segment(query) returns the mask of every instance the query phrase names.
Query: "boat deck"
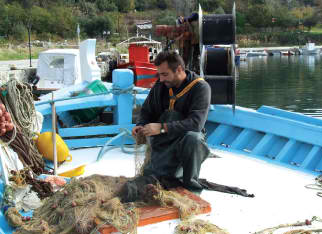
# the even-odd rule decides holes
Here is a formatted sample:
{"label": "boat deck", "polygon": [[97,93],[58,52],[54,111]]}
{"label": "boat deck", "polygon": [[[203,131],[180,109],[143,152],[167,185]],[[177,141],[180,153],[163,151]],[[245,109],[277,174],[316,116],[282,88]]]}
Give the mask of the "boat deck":
{"label": "boat deck", "polygon": [[[322,217],[322,213],[321,206],[322,198],[316,195],[316,190],[305,189],[305,185],[314,184],[315,176],[269,163],[264,161],[229,152],[212,149],[212,152],[221,158],[208,158],[202,166],[200,177],[216,183],[231,186],[235,186],[246,190],[250,193],[254,194],[256,198],[250,198],[218,192],[204,190],[200,196],[211,204],[212,210],[210,214],[199,216],[204,219],[208,220],[232,234],[242,234],[253,233],[269,227],[277,226],[280,224],[293,223],[300,221],[310,220],[314,216]],[[95,173],[113,176],[122,176],[132,177],[135,173],[135,169],[134,154],[125,154],[118,148],[107,151],[99,162],[96,162],[96,156],[98,155],[100,148],[89,148],[70,151],[73,157],[73,161],[62,166],[58,169],[61,172],[75,166],[88,163],[83,176],[88,176]],[[179,220],[173,220],[138,228],[138,233],[172,233]],[[312,226],[306,228],[322,228],[322,222],[318,222]]]}

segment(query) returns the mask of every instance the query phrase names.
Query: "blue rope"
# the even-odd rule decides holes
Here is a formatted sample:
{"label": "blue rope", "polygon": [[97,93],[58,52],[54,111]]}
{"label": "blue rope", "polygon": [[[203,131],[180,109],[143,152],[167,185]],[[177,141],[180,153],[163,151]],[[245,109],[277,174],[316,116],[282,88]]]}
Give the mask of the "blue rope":
{"label": "blue rope", "polygon": [[[122,152],[129,154],[131,154],[135,153],[135,150],[126,150],[126,148],[132,148],[132,149],[136,146],[132,145],[126,145],[125,143],[125,139],[126,137],[132,139],[133,141],[133,138],[130,131],[127,129],[120,129],[120,133],[117,135],[108,140],[101,149],[99,153],[98,154],[96,161],[99,161],[108,150],[109,152],[109,150],[121,147]],[[122,142],[120,146],[110,146],[111,143],[120,138],[121,136],[122,138]]]}

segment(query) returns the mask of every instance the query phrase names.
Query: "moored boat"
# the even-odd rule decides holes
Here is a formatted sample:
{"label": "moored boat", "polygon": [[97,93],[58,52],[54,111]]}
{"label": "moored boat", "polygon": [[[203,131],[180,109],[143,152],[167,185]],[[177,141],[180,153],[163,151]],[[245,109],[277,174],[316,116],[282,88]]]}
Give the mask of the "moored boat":
{"label": "moored boat", "polygon": [[309,42],[303,47],[301,48],[300,49],[303,55],[312,55],[319,54],[320,50],[319,49],[315,47],[315,43]]}
{"label": "moored boat", "polygon": [[120,45],[124,45],[128,46],[129,56],[129,61],[125,63],[121,63],[116,66],[119,68],[128,68],[134,72],[135,78],[134,84],[140,87],[151,88],[157,79],[156,75],[157,71],[153,61],[155,57],[161,50],[161,43],[153,40],[148,39],[144,37],[134,37],[118,44]]}
{"label": "moored boat", "polygon": [[[203,190],[200,197],[209,203],[213,211],[207,210],[208,215],[198,216],[219,225],[230,233],[246,233],[253,232],[284,223],[294,223],[307,220],[311,221],[311,217],[321,215],[318,203],[320,198],[303,186],[314,182],[314,177],[321,174],[322,168],[322,121],[299,114],[264,106],[256,110],[238,107],[234,111],[230,105],[212,105],[206,124],[207,133],[207,142],[213,153],[222,158],[210,158],[206,160],[202,167],[200,176],[222,184],[242,186],[255,194],[255,198],[245,198],[234,195]],[[73,92],[63,89],[56,92],[54,100],[50,100],[50,95],[45,99],[35,103],[37,109],[44,117],[42,132],[50,131],[52,127],[52,104],[55,103],[55,110],[60,120],[57,125],[59,134],[65,141],[71,151],[73,162],[65,162],[57,169],[59,173],[87,164],[83,176],[89,176],[95,174],[133,177],[135,173],[135,156],[124,152],[120,149],[134,143],[127,133],[134,125],[132,111],[134,105],[141,105],[145,99],[149,90],[132,86],[134,78],[132,72],[127,69],[119,69],[114,71],[114,84],[103,83],[108,90],[104,93],[73,97],[74,92],[79,92],[84,89],[86,85]],[[91,126],[72,126],[69,116],[70,110],[85,110],[102,107],[111,111],[113,117],[110,124]],[[174,215],[166,219],[154,218],[155,222],[142,222],[137,233],[165,232],[173,233],[176,225],[180,222]],[[14,230],[10,228],[2,215],[1,218],[1,230],[5,233],[10,233]],[[108,233],[110,226],[101,226],[100,233]],[[312,222],[316,227],[320,227],[318,222]],[[275,207],[280,207],[277,216]],[[302,198],[307,201],[298,203]],[[231,220],[239,220],[237,224]],[[115,150],[115,146],[121,147]]]}

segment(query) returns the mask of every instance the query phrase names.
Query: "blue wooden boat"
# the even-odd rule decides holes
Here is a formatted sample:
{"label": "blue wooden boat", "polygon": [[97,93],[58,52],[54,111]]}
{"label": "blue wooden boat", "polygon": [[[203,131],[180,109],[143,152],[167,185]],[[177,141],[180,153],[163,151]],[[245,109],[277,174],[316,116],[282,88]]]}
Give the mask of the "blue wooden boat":
{"label": "blue wooden boat", "polygon": [[[322,172],[322,120],[303,115],[303,114],[291,112],[267,106],[263,106],[256,110],[240,107],[236,107],[234,112],[231,105],[212,105],[208,115],[208,119],[206,124],[207,136],[207,141],[210,146],[217,149],[238,153],[264,160],[271,163],[277,164],[297,170],[316,175]],[[74,137],[78,137],[81,139],[74,139],[66,140],[67,145],[71,148],[91,147],[104,145],[104,143],[112,137],[86,139],[80,137],[113,134],[120,134],[120,128],[131,130],[134,125],[132,111],[134,105],[141,105],[144,101],[148,93],[147,89],[136,87],[131,83],[132,79],[132,73],[126,69],[115,71],[114,76],[115,84],[105,83],[108,90],[106,93],[102,93],[78,97],[71,97],[65,96],[57,97],[54,101],[56,105],[56,111],[61,120],[68,126],[74,123],[68,111],[80,109],[85,109],[99,107],[103,107],[108,110],[114,109],[113,113],[114,117],[114,123],[106,126],[78,128],[70,127],[59,127],[58,131],[63,139]],[[51,131],[52,127],[51,110],[51,106],[52,100],[35,102],[36,109],[44,115],[43,131]],[[59,93],[68,93],[61,89]],[[88,83],[84,83],[80,88],[84,87]],[[127,78],[130,83],[125,83]]]}
{"label": "blue wooden boat", "polygon": [[[214,211],[208,216],[203,217],[222,226],[231,233],[244,233],[257,230],[281,222],[294,222],[309,215],[321,215],[321,209],[312,204],[320,201],[313,191],[308,192],[304,185],[313,182],[315,176],[321,174],[322,168],[322,120],[262,105],[258,110],[236,107],[234,111],[232,105],[212,105],[206,125],[207,133],[207,141],[213,152],[221,157],[220,159],[207,159],[202,168],[201,175],[206,177],[215,182],[245,187],[259,197],[253,200],[232,195],[206,191],[201,194],[203,198],[211,203]],[[69,90],[65,89],[57,91],[54,100],[43,100],[35,103],[36,109],[44,115],[42,131],[51,131],[52,127],[52,103],[55,103],[56,113],[65,126],[58,125],[58,132],[71,150],[73,157],[73,163],[65,163],[58,169],[62,171],[76,167],[84,163],[88,164],[84,176],[96,173],[117,176],[134,176],[134,164],[133,155],[122,152],[121,146],[130,145],[134,143],[128,133],[134,127],[132,109],[137,105],[142,105],[149,90],[133,86],[133,71],[126,69],[113,70],[113,83],[103,83],[108,90],[103,93],[72,97],[74,93],[83,90],[89,83],[84,83]],[[104,126],[74,127],[74,120],[69,111],[84,110],[102,107],[113,114],[113,123]],[[168,221],[168,225],[156,224],[139,228],[139,233],[149,233],[154,230],[171,233],[177,221]],[[295,205],[300,209],[297,216],[288,210],[292,208],[293,199],[307,199],[307,205]],[[13,231],[6,222],[2,212],[0,213],[0,233],[9,233]],[[271,202],[284,206],[275,219],[272,215]],[[228,222],[229,216],[244,221],[245,225],[237,225]],[[302,211],[308,206],[308,211]],[[230,203],[235,203],[232,208]]]}
{"label": "blue wooden boat", "polygon": [[[266,106],[263,106],[256,110],[235,106],[235,79],[236,71],[234,66],[222,72],[214,68],[211,59],[222,61],[221,56],[234,65],[234,52],[231,48],[229,53],[216,54],[215,51],[207,51],[203,46],[202,55],[209,56],[205,65],[205,78],[216,84],[218,93],[214,91],[220,105],[212,105],[206,122],[207,142],[213,154],[220,157],[208,158],[202,165],[200,176],[216,183],[245,188],[250,193],[254,193],[256,198],[246,198],[235,195],[203,190],[200,196],[211,204],[212,212],[201,217],[234,234],[256,233],[260,230],[281,224],[311,221],[313,225],[301,227],[301,229],[322,228],[321,198],[316,195],[316,191],[307,189],[306,185],[316,183],[315,178],[322,173],[322,120]],[[84,176],[96,174],[133,177],[135,173],[134,155],[125,147],[135,144],[129,133],[135,124],[133,111],[137,105],[142,105],[150,90],[133,86],[134,80],[133,72],[128,69],[115,69],[112,76],[113,83],[103,83],[105,91],[90,94],[88,89],[89,83],[84,83],[54,92],[54,100],[49,96],[44,96],[41,101],[35,103],[36,108],[44,117],[42,132],[52,131],[52,109],[53,105],[58,118],[58,133],[65,140],[73,157],[72,162],[66,162],[58,168],[58,173],[86,164]],[[229,31],[219,32],[221,28],[236,30],[234,9],[232,15],[208,15],[198,22],[205,28],[214,29],[201,31],[203,44],[229,44],[235,44],[235,34]],[[104,110],[111,118],[110,124],[81,127],[75,114],[96,113],[96,110]],[[179,220],[171,220],[144,226],[138,228],[138,233],[174,233],[174,229]],[[0,233],[12,233],[13,229],[9,227],[1,209],[0,216]],[[4,186],[1,180],[0,193],[2,199]],[[199,18],[204,17],[199,9]],[[223,27],[215,28],[214,21],[218,25]],[[212,34],[221,37],[214,39]]]}

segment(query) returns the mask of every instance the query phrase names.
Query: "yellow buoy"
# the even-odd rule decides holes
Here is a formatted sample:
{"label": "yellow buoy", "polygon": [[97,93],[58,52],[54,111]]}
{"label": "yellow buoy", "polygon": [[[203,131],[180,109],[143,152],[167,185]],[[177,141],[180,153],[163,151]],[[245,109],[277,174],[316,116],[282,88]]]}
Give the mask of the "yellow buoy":
{"label": "yellow buoy", "polygon": [[[38,134],[38,138],[36,139],[36,143],[38,150],[43,156],[45,158],[52,161],[54,160],[53,147],[52,136],[52,132],[43,132],[45,133]],[[61,137],[57,134],[56,135],[56,141],[57,157],[57,161],[60,162],[67,161],[71,161],[73,157],[69,154],[69,150],[66,144]]]}

